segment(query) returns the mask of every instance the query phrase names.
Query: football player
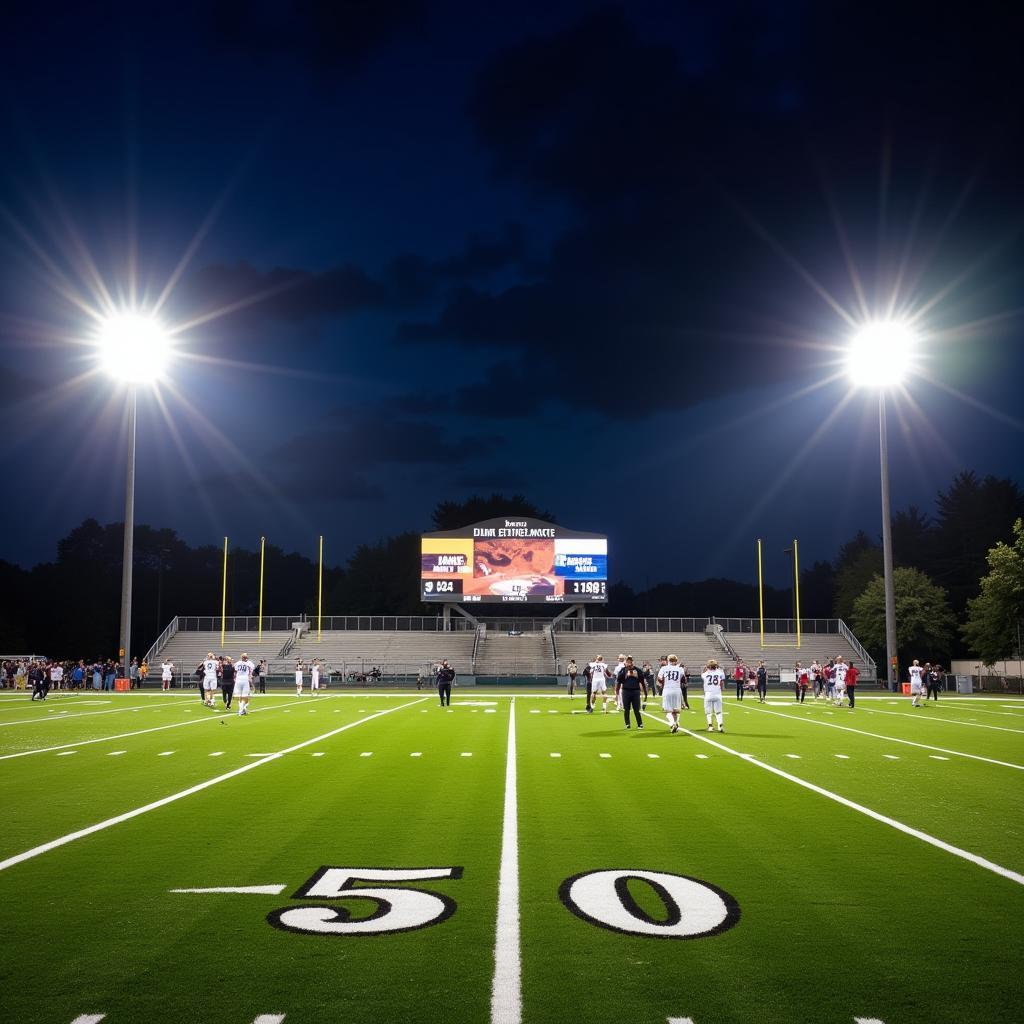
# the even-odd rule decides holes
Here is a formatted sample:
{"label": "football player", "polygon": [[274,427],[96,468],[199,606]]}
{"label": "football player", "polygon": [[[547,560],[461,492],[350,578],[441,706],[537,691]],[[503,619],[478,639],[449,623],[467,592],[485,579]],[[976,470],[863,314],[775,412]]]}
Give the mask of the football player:
{"label": "football player", "polygon": [[924,670],[920,665],[918,660],[914,659],[912,665],[909,669],[910,684],[912,699],[912,706],[919,707],[920,705],[919,701],[922,690],[922,681],[924,674]]}
{"label": "football player", "polygon": [[704,707],[708,725],[706,731],[713,732],[712,715],[716,715],[719,733],[724,733],[722,695],[722,687],[726,678],[725,673],[719,666],[715,659],[710,659],[707,663],[702,675],[704,694]]}
{"label": "football player", "polygon": [[836,657],[836,661],[833,670],[833,686],[834,702],[837,706],[841,706],[846,696],[846,679],[849,666],[845,662],[841,655]]}
{"label": "football player", "polygon": [[319,692],[320,686],[320,666],[318,660],[314,659],[310,667],[311,681],[311,692]]}
{"label": "football player", "polygon": [[303,688],[303,665],[301,659],[297,659],[295,670],[295,678],[296,692],[297,696],[301,696]]}
{"label": "football player", "polygon": [[667,663],[658,670],[657,680],[662,697],[662,707],[670,721],[670,733],[676,733],[679,729],[679,717],[683,702],[683,692],[682,683],[684,676],[684,669],[679,666],[677,655],[668,656]]}
{"label": "football player", "polygon": [[251,694],[251,686],[255,664],[249,660],[247,653],[243,652],[240,659],[235,665],[235,673],[233,694],[238,698],[238,716],[248,715],[248,705]]}
{"label": "football player", "polygon": [[591,677],[592,703],[587,712],[592,713],[594,705],[598,702],[598,696],[600,693],[604,714],[608,713],[607,681],[609,673],[609,668],[605,663],[602,655],[598,655],[589,665]]}
{"label": "football player", "polygon": [[217,674],[218,664],[212,652],[208,653],[202,664],[203,677],[202,679],[203,701],[206,707],[214,708],[214,703],[213,695],[217,688]]}

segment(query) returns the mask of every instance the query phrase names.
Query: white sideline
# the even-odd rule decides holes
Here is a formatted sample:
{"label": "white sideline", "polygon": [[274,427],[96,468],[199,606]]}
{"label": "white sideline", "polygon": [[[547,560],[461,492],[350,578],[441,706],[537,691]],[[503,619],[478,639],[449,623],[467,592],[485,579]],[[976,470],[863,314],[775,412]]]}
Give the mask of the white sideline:
{"label": "white sideline", "polygon": [[868,713],[912,718],[918,720],[925,720],[937,723],[994,730],[1020,734],[1024,734],[1024,729],[1017,729],[980,723],[962,721],[957,719],[929,718],[904,712],[894,712],[866,707],[862,709]]}
{"label": "white sideline", "polygon": [[[49,723],[55,721],[64,721],[82,717],[105,715],[135,711],[150,710],[149,708],[134,706],[101,711],[85,712],[78,714],[65,714],[58,717],[42,719],[34,718],[21,720],[14,722],[0,722],[0,728],[9,727],[20,725]],[[172,701],[152,706],[150,707],[159,707],[177,703],[179,701]]]}
{"label": "white sideline", "polygon": [[756,707],[757,711],[796,721],[837,729],[889,742],[898,743],[980,761],[1019,770],[1024,770],[1024,765],[1016,764],[982,756],[888,736],[834,723],[828,723],[814,719]]}
{"label": "white sideline", "polygon": [[106,829],[177,801],[252,770],[288,754],[323,741],[347,730],[382,716],[420,703],[427,698],[421,698],[398,706],[386,709],[284,749],[171,795],[77,831],[8,858],[0,862],[0,872],[76,840]]}
{"label": "white sideline", "polygon": [[98,1024],[105,1019],[106,1014],[84,1014],[76,1017],[72,1022],[72,1024]]}
{"label": "white sideline", "polygon": [[[73,742],[47,747],[0,755],[0,761],[10,759],[78,747],[91,744],[111,741],[186,726],[193,725],[238,715],[234,712],[223,712],[211,716],[144,729],[126,733]],[[252,714],[275,710],[298,702],[292,701],[287,703],[252,709]]]}
{"label": "white sideline", "polygon": [[515,702],[514,697],[510,705],[501,854],[499,877],[495,949],[495,966],[492,985],[491,1010],[491,1024],[520,1024],[522,1015],[519,898]]}
{"label": "white sideline", "polygon": [[[1024,886],[1024,875],[990,861],[980,856],[955,846],[846,798],[757,759],[753,755],[740,752],[681,726],[679,731],[753,765],[785,779],[889,826],[903,833]],[[645,716],[669,725],[668,720],[644,711]]]}
{"label": "white sideline", "polygon": [[280,1013],[281,1014],[274,1013],[276,1014],[261,1014],[254,1019],[253,1024],[281,1024],[285,1020],[286,1014]]}

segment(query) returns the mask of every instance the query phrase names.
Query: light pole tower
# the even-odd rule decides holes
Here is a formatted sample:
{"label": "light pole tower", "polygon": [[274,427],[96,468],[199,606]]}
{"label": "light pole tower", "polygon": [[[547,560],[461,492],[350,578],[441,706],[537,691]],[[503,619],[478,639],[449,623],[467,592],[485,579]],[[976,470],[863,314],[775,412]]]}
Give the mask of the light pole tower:
{"label": "light pole tower", "polygon": [[907,324],[896,321],[871,322],[860,328],[851,340],[847,360],[847,370],[854,385],[876,388],[878,392],[884,591],[885,597],[886,677],[890,690],[895,689],[897,681],[897,637],[895,608],[886,411],[886,392],[900,383],[910,367],[916,338],[913,331]]}

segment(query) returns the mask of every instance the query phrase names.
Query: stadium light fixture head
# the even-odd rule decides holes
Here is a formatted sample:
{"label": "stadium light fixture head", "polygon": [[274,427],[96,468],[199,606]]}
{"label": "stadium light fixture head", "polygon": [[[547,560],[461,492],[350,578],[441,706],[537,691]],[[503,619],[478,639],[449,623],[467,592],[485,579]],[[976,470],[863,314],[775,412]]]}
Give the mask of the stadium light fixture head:
{"label": "stadium light fixture head", "polygon": [[163,375],[171,355],[171,344],[169,336],[157,320],[142,314],[129,312],[115,314],[101,323],[97,338],[100,362],[106,372],[115,379],[134,385],[154,384]]}
{"label": "stadium light fixture head", "polygon": [[852,338],[847,355],[847,373],[855,385],[879,388],[893,387],[900,384],[911,368],[917,338],[913,329],[904,321],[873,321],[863,325]]}

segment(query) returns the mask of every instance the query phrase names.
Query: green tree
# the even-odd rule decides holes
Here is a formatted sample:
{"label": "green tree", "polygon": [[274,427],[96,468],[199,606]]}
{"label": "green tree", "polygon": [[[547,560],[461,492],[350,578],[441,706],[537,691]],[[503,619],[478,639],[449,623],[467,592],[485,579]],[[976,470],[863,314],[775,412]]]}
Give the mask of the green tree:
{"label": "green tree", "polygon": [[841,559],[835,575],[835,594],[834,615],[850,623],[852,619],[855,603],[874,576],[881,574],[883,570],[883,557],[881,548],[869,542],[865,545],[859,545]]}
{"label": "green tree", "polygon": [[990,549],[987,556],[989,571],[982,579],[980,594],[968,602],[966,623],[961,632],[972,652],[989,665],[1016,652],[1019,625],[1024,619],[1024,520],[1017,519],[1013,527],[1014,539],[1012,545],[1000,542]]}
{"label": "green tree", "polygon": [[[934,661],[947,656],[955,639],[957,622],[950,608],[946,592],[916,568],[896,568],[893,573],[897,650],[900,665],[908,664],[911,658]],[[880,574],[872,578],[854,604],[851,624],[858,637],[883,666],[886,643],[884,582]]]}
{"label": "green tree", "polygon": [[522,495],[515,495],[508,497],[499,493],[493,493],[487,498],[475,495],[461,502],[442,501],[436,506],[432,515],[433,528],[437,531],[445,531],[457,529],[474,523],[505,516],[536,518],[552,522],[556,520],[551,513],[541,510]]}

